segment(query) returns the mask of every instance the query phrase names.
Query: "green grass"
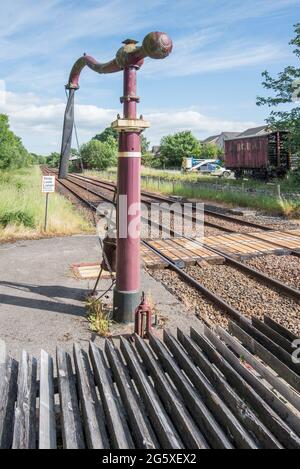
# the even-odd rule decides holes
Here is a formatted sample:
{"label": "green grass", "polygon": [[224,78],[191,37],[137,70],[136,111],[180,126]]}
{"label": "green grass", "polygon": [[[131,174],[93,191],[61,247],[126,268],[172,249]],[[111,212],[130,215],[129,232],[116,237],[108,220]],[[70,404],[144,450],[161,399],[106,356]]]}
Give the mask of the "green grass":
{"label": "green grass", "polygon": [[12,172],[0,173],[0,241],[8,241],[16,239],[27,239],[38,238],[43,236],[68,235],[92,231],[92,227],[85,217],[74,209],[71,203],[62,196],[56,193],[49,195],[49,212],[47,233],[44,232],[45,202],[45,195],[41,191],[41,180],[42,176],[39,167],[35,166],[28,168],[19,170]]}
{"label": "green grass", "polygon": [[[215,191],[212,189],[196,186],[184,186],[179,183],[171,184],[173,183],[163,182],[160,186],[159,192],[170,196],[170,194],[184,197],[190,199],[197,199],[203,201],[210,201],[228,205],[231,206],[237,206],[251,208],[262,211],[268,214],[275,215],[282,215],[296,218],[300,218],[300,201],[285,200],[281,200],[274,196],[274,197],[258,195],[250,195],[246,193],[238,193],[226,190],[222,191]],[[157,184],[148,183],[142,186],[148,189],[150,191],[157,191]]]}
{"label": "green grass", "polygon": [[[279,199],[276,192],[276,183],[274,180],[274,195],[264,195],[246,192],[236,192],[230,189],[227,185],[240,185],[242,181],[221,179],[214,177],[200,177],[196,174],[185,174],[175,173],[167,175],[163,172],[147,168],[142,171],[143,176],[150,176],[142,179],[142,187],[147,190],[154,192],[159,192],[168,195],[175,195],[184,197],[190,199],[197,199],[201,201],[207,201],[225,204],[229,206],[238,206],[260,210],[267,214],[274,215],[280,215],[292,218],[300,218],[300,200],[292,200],[284,196],[284,189],[288,189],[289,192],[296,191],[300,191],[299,184],[288,185],[289,181],[281,181],[281,186],[283,198]],[[112,168],[104,172],[88,172],[88,174],[112,180],[116,180],[117,173],[116,168]],[[266,184],[256,181],[244,181],[245,188],[250,187],[258,189],[266,189]],[[217,190],[211,187],[213,184],[223,185],[222,190]],[[209,186],[204,183],[211,182]]]}
{"label": "green grass", "polygon": [[[282,180],[278,180],[274,179],[266,185],[265,181],[260,181],[249,178],[241,180],[235,179],[220,178],[215,176],[208,176],[202,175],[196,172],[188,173],[181,173],[180,171],[164,170],[159,170],[142,166],[142,176],[149,179],[148,181],[152,179],[159,179],[162,181],[171,181],[192,183],[215,184],[227,186],[228,185],[239,187],[258,189],[267,189],[276,192],[278,183],[280,186],[283,193],[296,192],[300,192],[300,178],[291,175],[289,178]],[[114,180],[117,174],[117,167],[113,167],[101,172],[97,171],[87,171],[87,174],[96,176],[100,174],[104,177]]]}

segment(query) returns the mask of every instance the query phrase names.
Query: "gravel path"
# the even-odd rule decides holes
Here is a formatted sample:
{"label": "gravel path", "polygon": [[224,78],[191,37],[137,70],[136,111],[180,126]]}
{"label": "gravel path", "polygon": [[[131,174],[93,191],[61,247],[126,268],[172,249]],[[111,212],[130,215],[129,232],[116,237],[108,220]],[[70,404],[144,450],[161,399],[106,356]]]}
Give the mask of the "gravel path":
{"label": "gravel path", "polygon": [[269,256],[257,257],[244,261],[245,264],[258,270],[262,272],[271,277],[278,279],[284,283],[295,288],[300,289],[300,258],[290,255],[283,256],[267,255]]}
{"label": "gravel path", "polygon": [[[297,302],[274,291],[235,269],[227,265],[217,266],[207,264],[200,266],[187,267],[186,272],[196,279],[206,287],[221,297],[240,312],[250,319],[253,315],[261,319],[266,314],[296,334],[300,336],[300,306]],[[226,314],[220,316],[220,310],[205,299],[193,288],[188,285],[179,278],[177,274],[167,270],[152,273],[158,279],[180,299],[185,304],[194,310],[195,314],[199,314],[203,319],[207,318],[215,324],[220,324],[226,328],[228,317]]]}

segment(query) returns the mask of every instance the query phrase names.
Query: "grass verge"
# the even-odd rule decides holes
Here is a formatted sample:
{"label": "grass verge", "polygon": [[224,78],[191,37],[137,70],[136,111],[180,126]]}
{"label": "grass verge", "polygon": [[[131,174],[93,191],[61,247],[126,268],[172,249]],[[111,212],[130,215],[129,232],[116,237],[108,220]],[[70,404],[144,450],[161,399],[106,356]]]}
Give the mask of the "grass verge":
{"label": "grass verge", "polygon": [[0,174],[0,242],[13,241],[19,239],[35,239],[43,237],[56,236],[62,236],[92,232],[93,228],[90,223],[85,217],[83,213],[78,212],[67,199],[57,193],[49,195],[49,208],[47,232],[44,231],[45,203],[45,195],[41,191],[41,181],[42,175],[38,166]]}
{"label": "grass verge", "polygon": [[[300,200],[290,199],[283,197],[280,199],[277,195],[271,196],[263,195],[252,193],[245,193],[227,190],[224,182],[224,190],[220,191],[216,191],[211,187],[206,187],[204,183],[201,188],[201,184],[193,184],[193,175],[188,176],[179,174],[177,178],[170,180],[165,179],[158,181],[158,179],[151,178],[148,180],[142,179],[142,187],[146,190],[157,192],[168,195],[175,195],[191,199],[196,199],[205,202],[216,202],[231,207],[237,206],[259,210],[270,215],[284,216],[289,218],[300,219]],[[116,180],[116,171],[102,172],[91,171],[87,174],[104,178],[112,180]],[[253,182],[253,186],[260,184],[262,188],[262,183]],[[230,183],[236,181],[232,180]]]}

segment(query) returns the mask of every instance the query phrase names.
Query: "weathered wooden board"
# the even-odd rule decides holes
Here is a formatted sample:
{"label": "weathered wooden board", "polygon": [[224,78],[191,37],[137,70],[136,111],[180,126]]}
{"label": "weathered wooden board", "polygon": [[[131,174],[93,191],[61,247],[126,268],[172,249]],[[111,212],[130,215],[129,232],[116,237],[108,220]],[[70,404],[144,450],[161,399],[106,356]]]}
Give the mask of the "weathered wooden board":
{"label": "weathered wooden board", "polygon": [[[189,337],[180,330],[178,328],[177,335],[179,341],[192,359],[194,364],[200,369],[222,398],[224,402],[230,409],[243,426],[250,432],[250,434],[256,437],[257,444],[264,449],[282,449],[282,446],[270,431],[260,420],[251,409],[241,396],[227,383],[226,376],[219,372],[216,367],[211,366],[211,362],[197,344]],[[167,341],[167,345],[169,346],[169,342]]]}
{"label": "weathered wooden board", "polygon": [[199,373],[196,366],[188,357],[180,345],[172,335],[166,331],[164,331],[164,340],[171,352],[178,362],[201,396],[205,404],[216,417],[217,422],[222,426],[229,429],[232,436],[232,440],[233,444],[245,449],[258,449],[257,445],[246,429],[240,424],[238,420],[217,393],[211,384],[206,379],[203,374]]}
{"label": "weathered wooden board", "polygon": [[54,374],[53,365],[53,359],[48,353],[42,350],[41,352],[40,371],[40,387],[39,398],[40,402],[39,421],[39,449],[56,449],[57,445],[55,410],[54,385],[53,372]]}
{"label": "weathered wooden board", "polygon": [[147,375],[144,368],[142,367],[134,350],[127,340],[121,338],[121,349],[131,374],[134,378],[137,388],[143,399],[150,420],[155,430],[162,447],[173,449],[182,449],[184,446],[179,434],[173,424],[166,411],[158,394],[154,388]]}
{"label": "weathered wooden board", "polygon": [[280,255],[289,251],[283,247],[277,247],[267,242],[267,240],[262,240],[256,239],[247,234],[237,233],[223,235],[206,237],[205,236],[204,243],[207,247],[213,248],[220,252],[234,257],[243,259],[270,254]]}
{"label": "weathered wooden board", "polygon": [[281,247],[284,248],[297,251],[299,250],[300,252],[300,236],[298,237],[287,232],[279,231],[273,231],[271,232],[257,232],[255,233],[255,237],[259,238],[266,241],[270,243],[276,244]]}
{"label": "weathered wooden board", "polygon": [[18,396],[15,411],[13,443],[12,445],[14,449],[36,449],[36,407],[37,385],[37,361],[34,357],[30,357],[26,351],[23,351],[19,368],[18,383]]}
{"label": "weathered wooden board", "polygon": [[[198,331],[191,329],[190,337],[179,330],[176,338],[165,330],[163,342],[150,332],[148,342],[136,336],[126,339],[104,339],[100,346],[90,343],[89,354],[78,345],[74,346],[73,357],[58,348],[55,371],[52,357],[42,351],[39,374],[36,360],[24,352],[19,364],[2,353],[0,365],[0,448],[62,448],[163,449],[231,448],[300,449],[300,406],[299,377],[284,362],[289,351],[289,340],[293,337],[285,329],[266,318],[264,323],[258,321],[243,323],[242,328],[231,322],[229,328],[233,336],[219,327],[214,331],[200,324]],[[61,425],[55,416],[59,413]],[[37,374],[40,378],[38,392]]]}
{"label": "weathered wooden board", "polygon": [[220,371],[226,376],[227,382],[242,395],[244,399],[256,413],[258,412],[262,421],[266,426],[278,440],[282,444],[290,449],[300,449],[300,438],[296,436],[292,430],[278,415],[269,405],[245,379],[243,375],[247,372],[238,358],[231,354],[229,349],[215,335],[210,334],[210,331],[205,327],[205,337],[193,328],[191,330],[191,337],[205,353],[211,362],[215,364]]}
{"label": "weathered wooden board", "polygon": [[191,449],[208,449],[209,446],[185,405],[184,401],[181,397],[171,385],[166,376],[163,370],[157,362],[155,357],[143,340],[136,336],[136,343],[137,349],[143,360],[143,361],[153,380],[157,390],[162,397],[165,407],[168,412],[170,417],[179,430],[183,440],[187,447]]}
{"label": "weathered wooden board", "polygon": [[205,433],[207,439],[211,446],[216,449],[233,449],[234,446],[219,424],[216,418],[205,405],[201,397],[191,385],[187,378],[182,373],[180,369],[161,342],[157,340],[152,333],[150,336],[150,343],[160,361],[182,395],[189,411],[195,416],[199,426]]}
{"label": "weathered wooden board", "polygon": [[0,363],[0,449],[8,449],[11,447],[13,438],[14,418],[14,413],[15,403],[17,396],[18,363],[10,357],[8,357]]}
{"label": "weathered wooden board", "polygon": [[204,246],[200,244],[197,240],[194,241],[189,239],[183,238],[174,238],[170,239],[165,239],[148,241],[149,244],[156,249],[158,249],[162,254],[166,256],[172,261],[176,263],[181,262],[185,265],[194,265],[198,262],[205,261],[209,263],[216,264],[220,264],[224,263],[224,258],[221,256],[211,251]]}
{"label": "weathered wooden board", "polygon": [[107,449],[110,447],[105,426],[105,421],[103,409],[98,398],[96,390],[94,377],[92,373],[87,353],[81,349],[78,344],[74,344],[74,357],[77,380],[77,387],[80,399],[83,422],[88,449]]}
{"label": "weathered wooden board", "polygon": [[111,439],[113,448],[118,449],[132,449],[134,446],[122,407],[120,406],[118,398],[109,369],[106,364],[103,352],[93,344],[90,344],[90,355],[97,384],[100,394]]}
{"label": "weathered wooden board", "polygon": [[82,422],[79,409],[79,405],[74,374],[70,355],[60,349],[57,349],[57,361],[58,383],[60,400],[61,414],[61,420],[63,443],[64,449],[84,449],[85,445]]}

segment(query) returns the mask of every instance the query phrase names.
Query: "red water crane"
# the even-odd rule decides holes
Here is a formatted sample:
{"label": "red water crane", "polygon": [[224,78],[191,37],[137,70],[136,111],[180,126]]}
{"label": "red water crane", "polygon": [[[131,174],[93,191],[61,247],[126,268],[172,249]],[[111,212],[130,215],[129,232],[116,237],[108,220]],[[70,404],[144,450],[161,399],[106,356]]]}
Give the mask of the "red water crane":
{"label": "red water crane", "polygon": [[114,319],[118,322],[133,322],[135,311],[140,302],[141,295],[140,284],[140,179],[141,157],[141,133],[150,125],[141,117],[137,119],[137,105],[139,98],[136,93],[137,87],[137,72],[143,64],[146,57],[154,59],[164,59],[172,52],[172,41],[166,33],[158,32],[152,32],[145,37],[141,46],[137,46],[137,41],[130,39],[125,40],[112,61],[103,64],[99,63],[92,57],[85,55],[78,59],[71,70],[69,81],[66,87],[69,92],[68,102],[65,115],[59,174],[59,179],[67,177],[74,119],[74,92],[79,89],[79,79],[82,69],[86,66],[98,73],[104,74],[123,71],[124,77],[124,88],[121,100],[123,107],[123,116],[112,123],[112,128],[119,132],[119,146],[117,196],[117,249],[116,286],[114,290]]}

